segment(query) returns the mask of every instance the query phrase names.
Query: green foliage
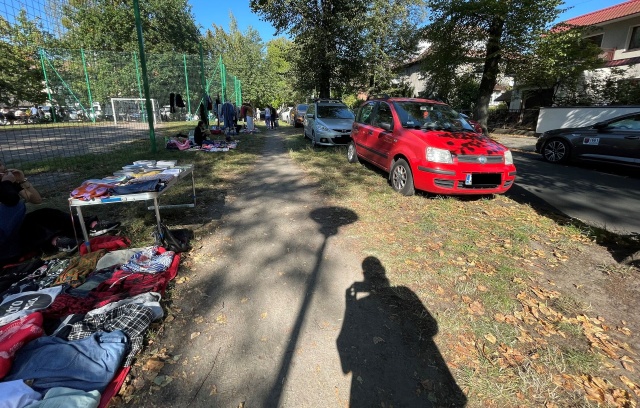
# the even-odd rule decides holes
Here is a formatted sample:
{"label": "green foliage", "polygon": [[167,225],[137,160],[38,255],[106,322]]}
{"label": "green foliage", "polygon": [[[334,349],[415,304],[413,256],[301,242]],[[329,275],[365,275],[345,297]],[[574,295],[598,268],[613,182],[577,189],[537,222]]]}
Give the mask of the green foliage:
{"label": "green foliage", "polygon": [[517,0],[507,2],[500,0],[479,0],[475,1],[455,0],[434,0],[429,4],[432,11],[429,25],[425,31],[425,39],[432,44],[425,66],[426,74],[434,83],[434,91],[449,96],[453,91],[454,78],[464,72],[476,72],[481,73],[478,98],[476,106],[479,121],[486,125],[487,112],[491,94],[497,82],[498,75],[504,71],[504,63],[515,56],[529,55],[535,43],[560,13],[561,0],[543,0],[539,1]]}
{"label": "green foliage", "polygon": [[[559,26],[548,32],[537,40],[530,52],[510,61],[510,70],[517,79],[519,88],[527,89],[526,96],[538,95],[540,100],[546,99],[543,105],[550,106],[555,103],[563,101],[567,103],[570,99],[577,103],[581,98],[579,90],[583,89],[583,71],[596,69],[602,67],[604,62],[600,57],[601,49],[590,41],[584,38],[589,29],[584,27],[575,27]],[[551,93],[546,91],[552,89]]]}
{"label": "green foliage", "polygon": [[326,97],[338,95],[355,90],[370,89],[378,90],[389,85],[392,74],[391,68],[399,61],[405,60],[415,49],[418,37],[418,25],[422,21],[426,0],[371,0],[345,0],[337,2],[328,0],[310,1],[287,0],[283,1],[267,0],[251,0],[252,10],[274,25],[278,32],[287,32],[294,40],[294,51],[291,56],[296,89],[300,90],[302,95]]}
{"label": "green foliage", "polygon": [[43,76],[39,57],[38,48],[43,44],[45,35],[38,20],[29,21],[24,8],[16,17],[16,21],[13,25],[0,16],[0,64],[2,68],[0,72],[0,103],[15,105],[22,102],[41,103],[47,98],[43,88]]}
{"label": "green foliage", "polygon": [[[138,47],[134,13],[131,3],[120,0],[71,0],[63,8],[63,24],[67,31],[64,40],[64,48],[118,51],[138,51]],[[150,0],[139,3],[146,51],[154,53],[165,53],[169,52],[197,54],[200,34],[191,11],[191,7],[186,0]]]}
{"label": "green foliage", "polygon": [[[268,90],[268,80],[265,76],[267,73],[264,60],[264,45],[257,31],[250,26],[245,33],[239,31],[235,18],[230,13],[229,33],[220,26],[213,24],[213,30],[207,30],[203,44],[205,51],[209,56],[217,58],[221,56],[228,71],[242,80],[242,90],[243,100],[261,104],[266,98]],[[215,82],[220,81],[219,70],[211,79]]]}

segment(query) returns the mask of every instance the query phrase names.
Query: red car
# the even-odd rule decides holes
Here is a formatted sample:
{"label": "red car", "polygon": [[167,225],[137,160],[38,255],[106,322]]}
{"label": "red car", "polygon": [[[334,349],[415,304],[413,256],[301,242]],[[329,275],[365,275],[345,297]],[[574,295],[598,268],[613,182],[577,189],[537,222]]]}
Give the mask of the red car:
{"label": "red car", "polygon": [[510,150],[497,142],[475,131],[471,125],[449,106],[444,103],[425,99],[403,98],[377,98],[366,101],[360,108],[353,125],[347,155],[348,161],[352,163],[364,160],[388,172],[393,189],[404,195],[413,195],[416,189],[437,194],[464,195],[472,194],[479,195],[505,193],[513,184],[516,177],[516,170]]}

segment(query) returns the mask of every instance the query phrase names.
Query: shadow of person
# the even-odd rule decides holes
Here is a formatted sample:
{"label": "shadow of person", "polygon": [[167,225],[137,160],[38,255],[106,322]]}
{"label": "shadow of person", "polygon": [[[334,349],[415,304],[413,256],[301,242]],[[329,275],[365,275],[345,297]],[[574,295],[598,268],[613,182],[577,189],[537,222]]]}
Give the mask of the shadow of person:
{"label": "shadow of person", "polygon": [[337,344],[343,372],[352,374],[350,407],[461,407],[466,405],[466,397],[455,381],[433,340],[438,331],[437,323],[415,294],[406,287],[391,287],[385,269],[376,257],[368,257],[362,262],[364,282],[356,282],[347,289],[345,316]]}

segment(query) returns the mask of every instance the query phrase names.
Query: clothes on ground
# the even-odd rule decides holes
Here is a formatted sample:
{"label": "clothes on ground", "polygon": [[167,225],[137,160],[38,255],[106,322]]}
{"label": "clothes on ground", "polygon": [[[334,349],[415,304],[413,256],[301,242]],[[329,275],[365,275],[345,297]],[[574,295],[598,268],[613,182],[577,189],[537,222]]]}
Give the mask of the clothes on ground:
{"label": "clothes on ground", "polygon": [[174,255],[173,251],[160,252],[157,247],[147,247],[133,255],[131,259],[126,264],[122,265],[122,270],[132,272],[157,273],[166,271],[172,263]]}
{"label": "clothes on ground", "polygon": [[54,285],[60,285],[65,283],[74,288],[81,285],[89,274],[95,271],[96,265],[99,259],[107,253],[102,249],[87,254],[74,256],[70,261],[68,266],[58,277],[54,283]]}
{"label": "clothes on ground", "polygon": [[[142,250],[142,248],[131,248],[127,249],[115,250],[108,253],[99,260],[96,266],[96,270],[100,270],[114,266],[119,266],[126,263],[131,259],[133,255]],[[93,249],[93,244],[91,246]]]}
{"label": "clothes on ground", "polygon": [[67,338],[69,340],[78,340],[83,339],[97,332],[102,331],[111,332],[116,330],[120,330],[127,335],[131,346],[124,363],[124,366],[130,366],[135,356],[143,347],[143,342],[144,336],[150,324],[153,320],[154,313],[148,308],[140,304],[131,303],[119,306],[104,313],[94,314],[86,317],[80,322],[75,323],[71,325],[71,330]]}
{"label": "clothes on ground", "polygon": [[68,341],[55,337],[46,336],[33,340],[17,352],[12,369],[5,380],[33,380],[32,387],[37,391],[44,391],[56,387],[66,387],[86,391],[97,390],[102,393],[115,374],[129,348],[129,342],[125,333],[119,330],[111,332],[99,332],[80,340]]}
{"label": "clothes on ground", "polygon": [[160,293],[154,292],[146,292],[135,296],[118,301],[110,303],[102,307],[89,311],[86,316],[91,316],[108,312],[118,307],[129,304],[139,304],[148,308],[153,312],[153,321],[161,319],[164,315],[162,308],[159,303],[162,297]]}
{"label": "clothes on ground", "polygon": [[[43,320],[42,314],[35,312],[34,313],[14,321],[6,325],[0,327],[0,379],[4,378],[11,368],[13,359],[16,352],[27,343],[36,338],[40,337],[44,333],[42,328]],[[2,406],[1,397],[0,398],[0,407]]]}
{"label": "clothes on ground", "polygon": [[61,286],[36,291],[20,293],[6,297],[0,305],[0,325],[4,325],[28,315],[39,310],[45,309],[52,305],[62,290]]}
{"label": "clothes on ground", "polygon": [[65,387],[55,387],[48,390],[41,401],[38,401],[27,407],[30,408],[95,408],[99,406],[101,395],[97,390],[87,392]]}
{"label": "clothes on ground", "polygon": [[13,380],[15,381],[0,382],[0,408],[23,408],[29,406],[33,403],[38,402],[42,397],[42,395],[31,388],[22,380]]}

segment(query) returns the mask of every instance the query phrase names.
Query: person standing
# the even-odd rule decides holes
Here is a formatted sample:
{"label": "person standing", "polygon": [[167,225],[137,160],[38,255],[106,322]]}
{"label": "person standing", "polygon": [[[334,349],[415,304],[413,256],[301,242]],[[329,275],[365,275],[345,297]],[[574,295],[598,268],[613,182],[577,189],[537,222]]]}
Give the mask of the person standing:
{"label": "person standing", "polygon": [[271,128],[274,129],[275,129],[277,120],[277,110],[271,106]]}
{"label": "person standing", "polygon": [[252,106],[249,102],[246,106],[246,120],[247,130],[249,131],[253,131],[254,129],[254,111]]}
{"label": "person standing", "polygon": [[271,129],[271,110],[269,106],[270,105],[266,105],[265,110],[265,124],[267,128],[267,129]]}

